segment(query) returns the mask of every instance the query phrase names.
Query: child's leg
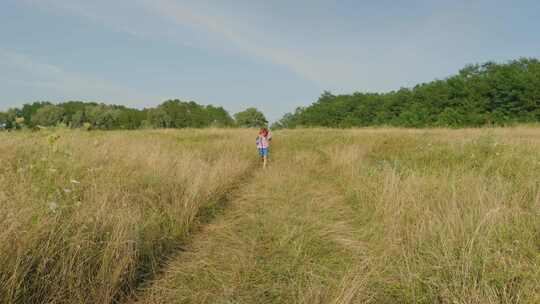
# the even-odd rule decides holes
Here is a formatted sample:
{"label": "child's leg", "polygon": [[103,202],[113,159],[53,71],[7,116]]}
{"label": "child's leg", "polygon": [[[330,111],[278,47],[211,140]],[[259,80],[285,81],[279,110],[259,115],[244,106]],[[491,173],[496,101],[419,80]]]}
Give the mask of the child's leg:
{"label": "child's leg", "polygon": [[265,169],[267,164],[267,156],[265,156],[267,155],[263,156],[263,169]]}

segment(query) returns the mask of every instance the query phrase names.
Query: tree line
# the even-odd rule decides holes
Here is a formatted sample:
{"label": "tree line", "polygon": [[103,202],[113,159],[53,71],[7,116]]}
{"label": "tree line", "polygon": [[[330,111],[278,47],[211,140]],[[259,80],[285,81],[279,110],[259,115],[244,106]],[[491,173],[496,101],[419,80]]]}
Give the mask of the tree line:
{"label": "tree line", "polygon": [[[519,123],[540,122],[540,60],[524,58],[503,63],[488,62],[483,64],[468,65],[456,75],[444,79],[420,84],[412,88],[405,88],[385,93],[356,92],[352,94],[335,95],[326,91],[310,106],[297,108],[293,113],[288,113],[272,125],[273,128],[290,128],[319,126],[344,128],[349,127],[379,126],[383,125],[401,127],[474,127],[488,125],[504,126]],[[224,108],[211,105],[201,105],[194,102],[175,99],[166,101],[154,108],[136,109],[118,105],[109,105],[92,102],[72,101],[56,104],[49,102],[37,102],[25,104],[20,108],[12,108],[5,112],[0,112],[0,129],[14,129],[56,126],[104,130],[119,129],[156,128],[251,127],[266,126],[268,122],[262,113],[255,108],[250,108],[231,116]]]}
{"label": "tree line", "polygon": [[93,102],[71,101],[55,104],[48,102],[36,102],[24,104],[21,108],[12,108],[5,112],[0,112],[0,129],[20,129],[29,128],[36,129],[41,127],[62,126],[66,127],[104,130],[123,129],[156,128],[192,128],[215,127],[255,127],[267,125],[267,121],[263,114],[255,108],[249,108],[232,116],[222,107],[218,107],[211,105],[201,105],[191,101],[183,101],[177,99],[166,101],[154,108],[136,109],[118,105],[109,105]]}
{"label": "tree line", "polygon": [[402,127],[472,127],[488,125],[502,126],[518,123],[540,122],[540,60],[524,58],[500,64],[492,62],[466,66],[456,75],[444,79],[421,84],[411,88],[404,88],[386,93],[367,93],[357,92],[352,94],[336,95],[325,91],[316,102],[309,106],[297,108],[294,112],[285,114],[282,119],[274,124],[274,128],[290,128],[315,126],[344,128],[349,127],[377,126],[384,125]]}

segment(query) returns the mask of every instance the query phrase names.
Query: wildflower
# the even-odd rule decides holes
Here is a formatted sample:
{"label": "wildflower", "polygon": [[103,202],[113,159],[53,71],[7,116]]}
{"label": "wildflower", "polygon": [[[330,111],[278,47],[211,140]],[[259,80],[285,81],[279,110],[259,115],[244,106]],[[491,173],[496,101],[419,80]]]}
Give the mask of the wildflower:
{"label": "wildflower", "polygon": [[76,180],[72,179],[71,178],[71,183],[76,184],[80,184],[80,182]]}

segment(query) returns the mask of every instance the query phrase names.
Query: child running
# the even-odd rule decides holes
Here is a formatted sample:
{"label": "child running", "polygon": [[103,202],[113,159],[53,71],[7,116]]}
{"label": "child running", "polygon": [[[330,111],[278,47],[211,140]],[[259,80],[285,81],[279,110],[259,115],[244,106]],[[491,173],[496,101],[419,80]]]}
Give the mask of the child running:
{"label": "child running", "polygon": [[267,128],[261,128],[258,135],[256,139],[256,144],[263,163],[263,169],[265,169],[267,164],[268,158],[269,146],[271,139],[271,135]]}

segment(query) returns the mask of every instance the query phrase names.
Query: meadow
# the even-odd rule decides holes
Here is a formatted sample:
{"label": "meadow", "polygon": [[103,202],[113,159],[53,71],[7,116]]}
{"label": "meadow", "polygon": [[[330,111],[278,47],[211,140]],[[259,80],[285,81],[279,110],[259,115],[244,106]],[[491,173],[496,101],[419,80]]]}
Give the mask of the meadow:
{"label": "meadow", "polygon": [[2,208],[0,212],[0,303],[114,303],[132,293],[134,286],[155,273],[164,257],[179,250],[185,237],[203,213],[206,217],[244,177],[253,162],[249,156],[252,151],[249,131],[214,130],[210,131],[188,130],[182,131],[102,132],[69,131],[28,133],[18,132],[0,134],[0,199]]}
{"label": "meadow", "polygon": [[255,130],[245,129],[169,130],[97,132],[63,131],[0,133],[0,303],[512,303],[540,303],[540,127],[464,129],[311,129],[274,131],[269,168],[262,171],[254,147]]}

